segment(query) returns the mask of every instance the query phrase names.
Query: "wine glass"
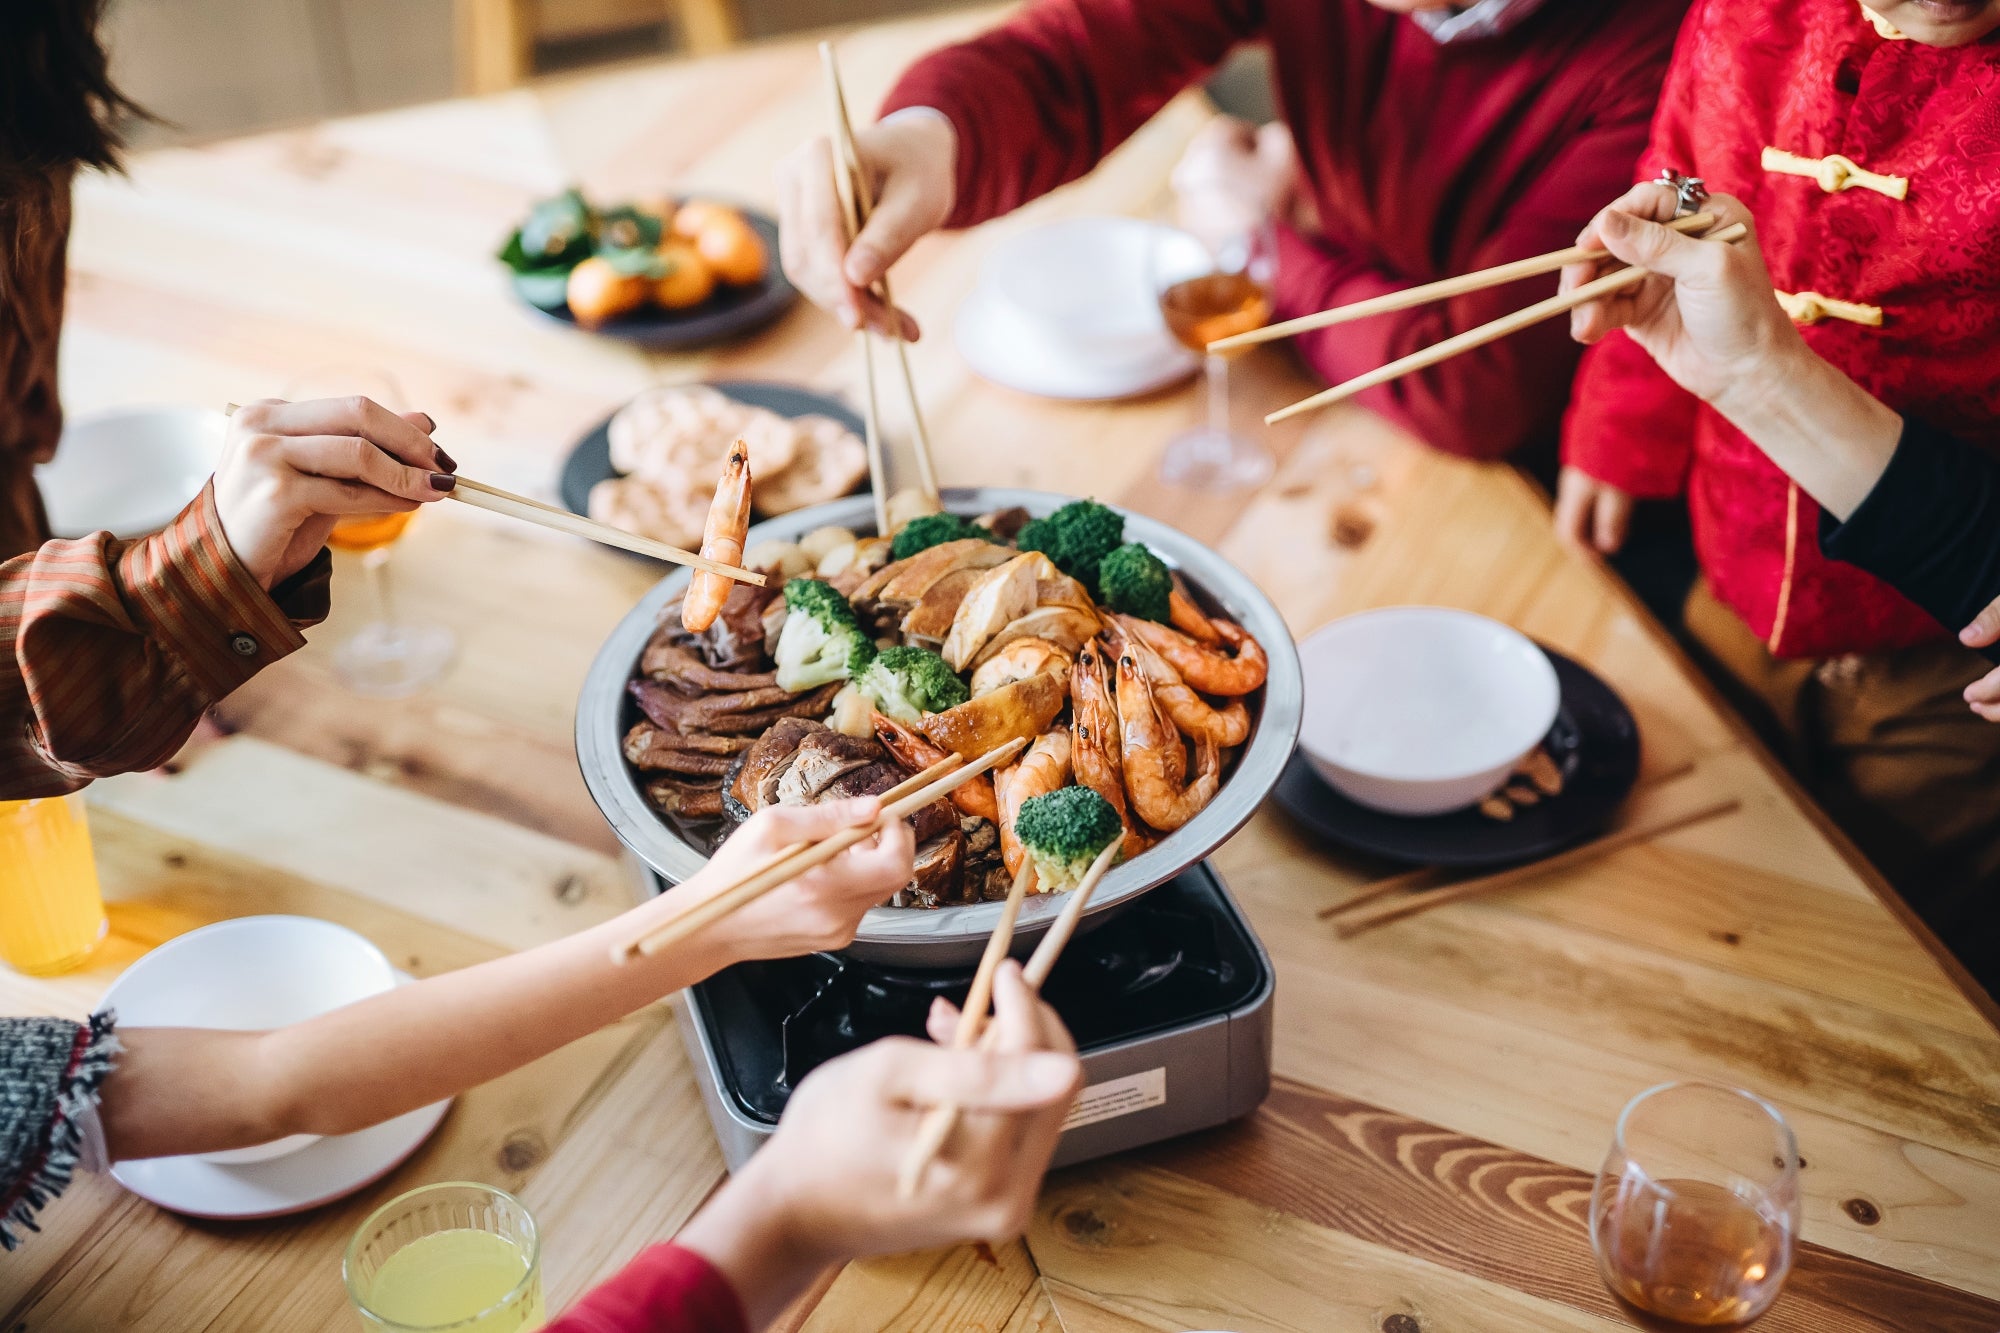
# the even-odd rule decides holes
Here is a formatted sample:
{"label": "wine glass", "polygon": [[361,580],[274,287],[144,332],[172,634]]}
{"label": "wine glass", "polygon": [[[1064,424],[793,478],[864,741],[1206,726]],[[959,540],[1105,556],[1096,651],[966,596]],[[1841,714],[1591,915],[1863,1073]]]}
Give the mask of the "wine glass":
{"label": "wine glass", "polygon": [[1742,1329],[1764,1313],[1778,1295],[1792,1263],[1800,1215],[1797,1150],[1793,1134],[1780,1113],[1766,1101],[1745,1091],[1699,1082],[1661,1084],[1636,1096],[1620,1115],[1614,1142],[1597,1176],[1590,1209],[1591,1241],[1602,1277],[1620,1306],[1642,1327],[1655,1330]]}
{"label": "wine glass", "polygon": [[1268,449],[1231,431],[1226,355],[1206,351],[1210,342],[1264,325],[1272,310],[1270,285],[1274,264],[1274,238],[1269,222],[1245,220],[1242,224],[1200,234],[1163,228],[1150,251],[1150,277],[1167,328],[1184,346],[1205,356],[1207,421],[1172,438],[1163,455],[1159,472],[1167,484],[1199,490],[1223,491],[1256,487],[1271,478],[1276,462]]}
{"label": "wine glass", "polygon": [[[344,516],[336,522],[327,540],[332,548],[357,554],[373,594],[373,618],[335,649],[334,674],[354,693],[380,698],[401,698],[415,693],[443,676],[456,654],[456,637],[443,625],[408,620],[398,613],[389,571],[390,549],[416,516],[414,511]],[[399,383],[385,371],[346,366],[328,366],[307,373],[288,383],[284,395],[290,402],[362,394],[393,411],[403,411],[407,401]]]}

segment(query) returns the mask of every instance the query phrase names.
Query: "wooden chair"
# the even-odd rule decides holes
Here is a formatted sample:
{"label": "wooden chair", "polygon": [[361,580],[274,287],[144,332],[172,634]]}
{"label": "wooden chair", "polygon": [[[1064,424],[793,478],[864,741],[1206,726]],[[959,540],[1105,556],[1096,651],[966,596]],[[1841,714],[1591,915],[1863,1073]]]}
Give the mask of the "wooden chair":
{"label": "wooden chair", "polygon": [[457,39],[456,84],[463,93],[487,93],[515,87],[531,76],[537,41],[588,36],[648,25],[672,14],[677,18],[688,51],[700,55],[726,49],[741,39],[742,23],[736,0],[455,0]]}

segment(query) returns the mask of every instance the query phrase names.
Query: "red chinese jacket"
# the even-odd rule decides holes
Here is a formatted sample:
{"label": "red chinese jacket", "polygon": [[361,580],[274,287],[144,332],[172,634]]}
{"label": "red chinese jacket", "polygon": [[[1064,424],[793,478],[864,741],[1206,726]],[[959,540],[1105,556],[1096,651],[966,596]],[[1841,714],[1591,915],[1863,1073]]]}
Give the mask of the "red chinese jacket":
{"label": "red chinese jacket", "polygon": [[[1321,226],[1315,232],[1279,227],[1274,316],[1287,318],[1567,246],[1598,208],[1621,192],[1641,149],[1685,0],[1550,0],[1505,36],[1440,44],[1413,21],[1363,0],[1032,0],[990,32],[923,57],[894,86],[882,111],[925,105],[942,111],[959,131],[956,208],[947,225],[965,227],[1001,214],[1084,174],[1179,92],[1205,76],[1239,41],[1268,40],[1277,92]],[[1490,459],[1556,435],[1578,351],[1554,321],[1361,395],[1358,399],[1446,452]],[[1552,275],[1302,336],[1296,345],[1318,373],[1340,382],[1554,293]]]}
{"label": "red chinese jacket", "polygon": [[[1962,48],[1933,48],[1886,31],[1854,0],[1698,0],[1682,31],[1638,180],[1671,166],[1743,199],[1756,218],[1773,281],[1780,289],[1881,308],[1880,326],[1823,317],[1801,329],[1810,347],[1891,407],[2000,452],[2000,34]],[[1674,384],[1637,345],[1618,333],[1586,354],[1564,430],[1564,461],[1638,496],[1665,497],[1687,491],[1698,556],[1713,589],[1781,658],[1889,651],[1944,636],[1944,628],[1884,583],[1820,553],[1817,506],[1728,421]],[[1869,173],[1903,181],[1859,182],[1834,155]]]}

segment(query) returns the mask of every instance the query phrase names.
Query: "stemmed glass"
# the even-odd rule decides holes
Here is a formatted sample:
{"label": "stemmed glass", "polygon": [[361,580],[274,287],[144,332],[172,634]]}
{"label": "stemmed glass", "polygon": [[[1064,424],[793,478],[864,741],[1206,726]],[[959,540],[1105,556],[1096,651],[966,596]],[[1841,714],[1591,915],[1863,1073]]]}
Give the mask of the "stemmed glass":
{"label": "stemmed glass", "polygon": [[[327,539],[332,548],[358,554],[372,591],[374,617],[334,650],[335,676],[354,693],[381,698],[406,698],[442,677],[457,652],[455,636],[443,625],[408,620],[398,613],[389,572],[390,549],[416,516],[414,511],[352,515],[339,519]],[[405,410],[407,400],[398,382],[385,371],[332,365],[310,372],[287,384],[285,396],[290,402],[362,394],[393,411]]]}
{"label": "stemmed glass", "polygon": [[1159,471],[1169,485],[1205,490],[1230,490],[1256,487],[1271,477],[1276,462],[1267,448],[1231,430],[1227,356],[1206,351],[1210,342],[1266,324],[1272,309],[1270,287],[1274,264],[1274,238],[1269,222],[1245,220],[1241,225],[1200,235],[1163,228],[1150,253],[1150,277],[1166,326],[1182,344],[1205,357],[1207,422],[1177,435],[1166,447]]}
{"label": "stemmed glass", "polygon": [[1750,1093],[1707,1083],[1664,1083],[1634,1097],[1621,1114],[1612,1146],[1596,1178],[1590,1213],[1592,1243],[1601,1275],[1618,1303],[1641,1327],[1662,1331],[1743,1328],[1763,1314],[1776,1299],[1792,1264],[1800,1216],[1797,1147],[1791,1130],[1775,1107]]}

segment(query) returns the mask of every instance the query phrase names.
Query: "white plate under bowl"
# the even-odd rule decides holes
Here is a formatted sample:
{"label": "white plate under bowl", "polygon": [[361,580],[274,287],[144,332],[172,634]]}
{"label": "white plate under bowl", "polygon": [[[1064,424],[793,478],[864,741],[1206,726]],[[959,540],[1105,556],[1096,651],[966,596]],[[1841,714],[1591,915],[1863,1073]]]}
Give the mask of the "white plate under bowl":
{"label": "white plate under bowl", "polygon": [[1105,400],[1139,395],[1171,385],[1196,370],[1197,357],[1172,338],[1161,319],[1149,269],[1153,247],[1178,241],[1199,245],[1175,230],[1132,218],[1074,218],[1021,233],[997,249],[984,266],[979,284],[957,313],[953,329],[960,352],[978,374],[1001,385],[1045,397],[1075,400]]}
{"label": "white plate under bowl", "polygon": [[1506,624],[1468,612],[1438,607],[1394,607],[1353,615],[1327,625],[1298,644],[1305,689],[1299,747],[1316,773],[1338,791],[1364,806],[1392,814],[1436,815],[1476,803],[1502,783],[1518,761],[1546,736],[1560,708],[1560,689],[1554,667],[1535,643]]}
{"label": "white plate under bowl", "polygon": [[[299,915],[262,915],[220,921],[171,939],[132,963],[108,989],[97,1007],[117,1012],[121,1028],[186,1027],[243,1031],[275,1028],[304,1020],[393,988],[398,974],[381,950],[361,934],[332,922]],[[213,1163],[237,1164],[279,1157],[316,1142],[316,1135],[293,1135],[270,1143],[201,1155]]]}
{"label": "white plate under bowl", "polygon": [[[231,1165],[189,1155],[118,1162],[109,1174],[132,1193],[162,1208],[187,1216],[223,1220],[251,1220],[289,1215],[330,1203],[372,1185],[411,1157],[439,1125],[453,1102],[448,1098],[355,1133],[318,1138],[304,1148],[275,1159]],[[395,972],[399,985],[413,980],[406,973]]]}
{"label": "white plate under bowl", "polygon": [[79,537],[104,529],[119,537],[134,537],[164,527],[198,494],[219,461],[228,422],[224,414],[213,409],[180,407],[119,411],[77,418],[66,423],[54,460],[35,470],[53,531],[61,537]]}

